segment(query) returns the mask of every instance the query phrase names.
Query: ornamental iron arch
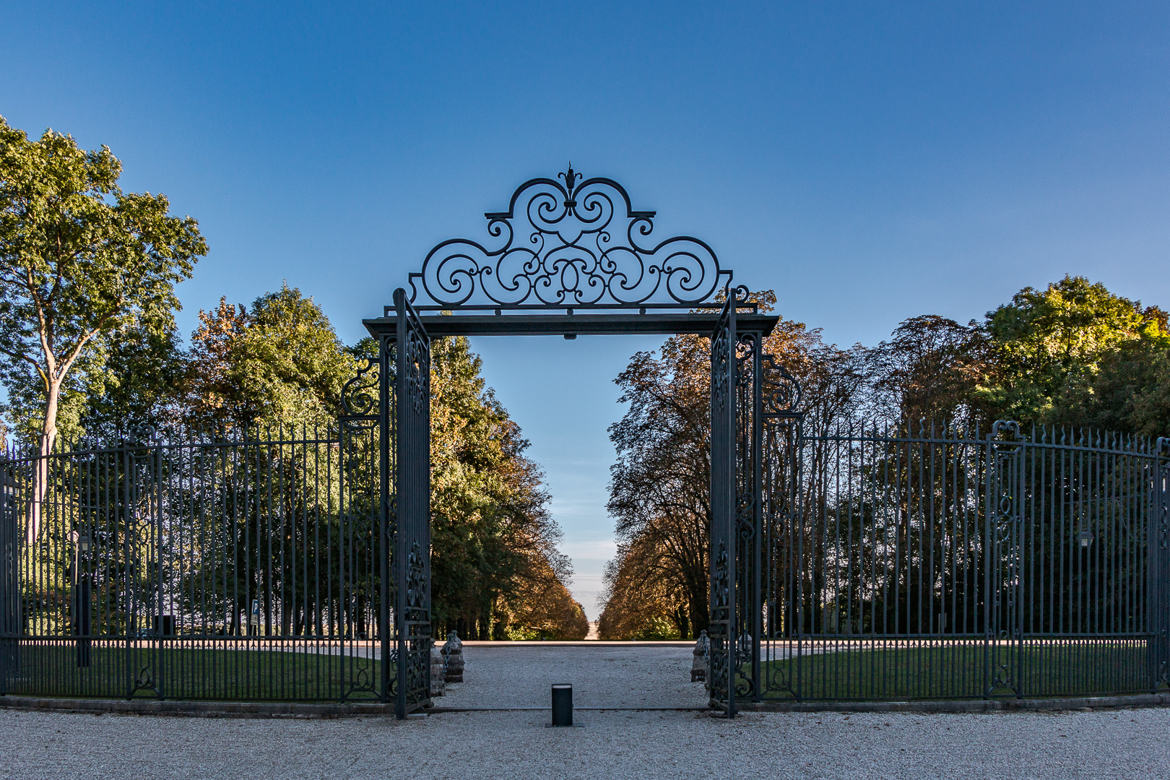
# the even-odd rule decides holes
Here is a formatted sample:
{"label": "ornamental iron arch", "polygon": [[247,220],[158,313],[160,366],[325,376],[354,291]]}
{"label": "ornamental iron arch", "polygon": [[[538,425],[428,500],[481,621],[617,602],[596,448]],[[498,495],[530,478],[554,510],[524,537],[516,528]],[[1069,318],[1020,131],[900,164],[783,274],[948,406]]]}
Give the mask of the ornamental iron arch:
{"label": "ornamental iron arch", "polygon": [[[709,633],[712,647],[707,682],[710,706],[733,717],[737,698],[761,696],[762,485],[764,472],[763,431],[768,416],[793,416],[801,394],[796,381],[759,348],[779,318],[761,313],[707,243],[690,235],[653,239],[655,211],[635,210],[626,189],[611,178],[584,178],[570,166],[555,177],[530,179],[515,190],[505,211],[486,213],[488,239],[452,238],[428,251],[420,271],[409,273],[409,291],[399,288],[380,318],[364,322],[380,344],[379,392],[384,555],[396,595],[383,590],[383,625],[392,627],[394,637],[383,636],[384,697],[394,699],[399,718],[430,703],[426,658],[430,647],[429,386],[425,383],[431,338],[446,335],[617,333],[701,334],[711,339],[711,476]],[[370,410],[370,371],[365,369],[346,387],[348,408],[360,412]],[[766,375],[775,385],[766,395],[761,387]],[[388,668],[393,655],[397,673]]]}
{"label": "ornamental iron arch", "polygon": [[554,178],[532,178],[514,191],[506,211],[486,213],[488,241],[454,238],[438,243],[425,257],[421,271],[409,274],[410,303],[417,311],[448,310],[560,309],[565,310],[674,308],[712,306],[714,298],[731,284],[732,272],[722,267],[713,249],[702,240],[688,236],[675,236],[656,242],[653,237],[655,211],[635,210],[625,188],[612,179],[601,177],[584,179],[570,166]]}

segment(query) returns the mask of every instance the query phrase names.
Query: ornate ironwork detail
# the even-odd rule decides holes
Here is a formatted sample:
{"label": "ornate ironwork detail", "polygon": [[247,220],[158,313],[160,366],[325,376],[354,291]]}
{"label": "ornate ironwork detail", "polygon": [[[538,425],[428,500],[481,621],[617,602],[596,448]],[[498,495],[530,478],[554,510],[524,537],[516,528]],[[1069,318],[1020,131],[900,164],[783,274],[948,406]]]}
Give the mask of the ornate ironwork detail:
{"label": "ornate ironwork detail", "polygon": [[470,308],[679,307],[709,303],[717,292],[731,283],[732,271],[721,268],[714,251],[702,240],[681,235],[650,244],[655,212],[633,210],[627,190],[613,180],[599,177],[583,180],[571,166],[555,178],[535,178],[524,183],[513,193],[507,211],[485,213],[491,246],[466,238],[450,239],[435,246],[425,258],[421,271],[410,274],[411,302],[419,309]]}
{"label": "ornate ironwork detail", "polygon": [[[406,604],[409,612],[427,609],[426,601],[429,590],[429,584],[426,580],[424,564],[420,547],[417,542],[413,542],[408,556],[406,584]],[[408,614],[407,619],[412,621],[419,618]]]}
{"label": "ornate ironwork detail", "polygon": [[729,554],[725,543],[721,542],[713,557],[711,619],[709,628],[710,650],[710,667],[706,686],[713,702],[728,702],[731,692],[728,688],[732,648],[729,634],[731,609],[731,576]]}
{"label": "ornate ironwork detail", "polygon": [[721,412],[727,408],[728,396],[730,389],[727,381],[718,381],[728,375],[731,356],[731,347],[726,318],[727,309],[720,318],[711,342],[712,372],[713,379],[711,389],[713,410]]}
{"label": "ornate ironwork detail", "polygon": [[372,414],[376,408],[378,388],[378,379],[377,372],[373,370],[378,365],[378,361],[366,358],[354,376],[343,384],[341,397],[343,414],[353,416],[363,416]]}
{"label": "ornate ironwork detail", "polygon": [[386,497],[394,517],[389,532],[395,536],[395,574],[398,586],[395,620],[398,657],[398,684],[395,693],[397,714],[402,717],[428,702],[431,635],[430,611],[429,518],[429,447],[430,363],[429,338],[415,310],[405,299],[405,291],[399,290],[394,294],[398,320],[395,358],[394,401],[397,424],[390,435],[395,439],[395,495]]}
{"label": "ornate ironwork detail", "polygon": [[406,347],[406,361],[407,373],[406,380],[408,384],[410,400],[416,413],[421,414],[423,410],[429,403],[429,346],[425,338],[417,331],[412,329],[408,333]]}
{"label": "ornate ironwork detail", "polygon": [[802,392],[799,383],[785,367],[780,364],[772,354],[766,352],[762,353],[763,386],[763,412],[768,417],[797,418],[802,416],[802,412],[798,411],[802,398]]}
{"label": "ornate ironwork detail", "polygon": [[995,659],[990,661],[988,694],[1008,690],[1020,696],[1020,683],[1014,667],[1018,664],[1021,641],[1019,590],[1021,584],[1020,513],[1019,509],[1022,478],[1020,472],[1024,442],[1018,422],[999,420],[993,424],[991,435],[991,489],[988,521],[990,534],[988,570],[990,598],[988,641],[996,644],[988,649]]}

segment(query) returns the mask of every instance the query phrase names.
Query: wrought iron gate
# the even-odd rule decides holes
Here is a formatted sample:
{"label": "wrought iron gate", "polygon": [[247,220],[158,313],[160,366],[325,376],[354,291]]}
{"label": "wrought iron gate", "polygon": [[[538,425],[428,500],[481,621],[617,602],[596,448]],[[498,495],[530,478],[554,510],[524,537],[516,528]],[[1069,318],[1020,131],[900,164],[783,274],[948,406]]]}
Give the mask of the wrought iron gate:
{"label": "wrought iron gate", "polygon": [[711,438],[710,619],[709,623],[710,657],[708,684],[710,704],[730,717],[735,715],[736,637],[735,579],[736,571],[736,401],[736,293],[730,291],[711,338]]}
{"label": "wrought iron gate", "polygon": [[984,672],[987,683],[986,695],[1021,694],[1021,650],[1023,635],[1021,593],[1023,557],[1021,553],[1023,469],[1024,449],[1018,422],[997,421],[988,440],[988,474],[985,516],[986,526],[984,548],[987,552],[985,568],[985,613]]}
{"label": "wrought iron gate", "polygon": [[1148,619],[1151,636],[1149,665],[1154,690],[1170,689],[1170,438],[1164,437],[1157,439],[1155,453],[1156,459],[1153,465],[1152,503],[1148,542],[1150,569],[1148,576]]}
{"label": "wrought iron gate", "polygon": [[764,667],[765,699],[830,700],[881,700],[1112,695],[1164,690],[1170,680],[1170,448],[1142,437],[1067,429],[1025,429],[1013,421],[997,421],[989,430],[960,426],[940,428],[922,424],[889,428],[807,421],[796,435],[766,412],[765,533],[766,562]]}
{"label": "wrought iron gate", "polygon": [[[395,593],[394,616],[397,666],[393,683],[397,717],[402,717],[429,704],[429,660],[431,644],[430,594],[430,342],[426,331],[401,287],[393,294],[398,324],[393,342],[383,342],[383,398],[387,403],[382,425],[389,426],[393,414],[395,431],[385,431],[383,453],[383,496],[386,520],[395,542],[392,563]],[[392,402],[388,395],[391,361],[394,390]],[[383,668],[390,678],[389,659],[383,652]],[[394,476],[394,497],[388,495],[391,472]],[[394,441],[394,461],[390,461],[390,440]],[[384,590],[389,581],[383,577]]]}

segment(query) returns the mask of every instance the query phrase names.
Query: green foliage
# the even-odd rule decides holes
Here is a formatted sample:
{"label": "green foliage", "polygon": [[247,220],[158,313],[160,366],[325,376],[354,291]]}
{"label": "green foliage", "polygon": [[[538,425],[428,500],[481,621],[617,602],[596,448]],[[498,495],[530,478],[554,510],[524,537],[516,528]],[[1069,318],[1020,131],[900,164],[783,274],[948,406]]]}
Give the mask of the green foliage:
{"label": "green foliage", "polygon": [[537,636],[571,638],[586,624],[581,606],[572,601],[563,583],[570,574],[568,561],[555,549],[560,533],[547,511],[548,496],[543,489],[541,471],[523,455],[528,443],[482,379],[480,358],[472,352],[466,338],[437,339],[432,346],[432,500],[432,615],[437,627],[458,629],[464,637]]}
{"label": "green foliage", "polygon": [[[124,193],[118,187],[121,165],[108,148],[83,151],[71,137],[48,130],[35,142],[0,118],[0,378],[9,390],[8,414],[25,430],[34,427],[51,441],[56,435],[61,396],[64,391],[69,424],[78,425],[81,412],[79,395],[105,385],[112,372],[106,361],[114,334],[137,330],[158,337],[173,328],[173,311],[179,307],[172,285],[191,275],[195,261],[208,250],[194,219],[168,216],[169,203],[164,195]],[[81,369],[67,384],[73,370]]]}
{"label": "green foliage", "polygon": [[89,382],[78,418],[78,427],[88,436],[104,442],[144,440],[161,431],[172,429],[178,422],[180,411],[178,403],[187,369],[187,356],[179,347],[179,337],[175,328],[171,326],[164,329],[148,329],[132,327],[104,338],[104,371],[85,374]]}
{"label": "green foliage", "polygon": [[[1011,302],[989,313],[985,327],[990,349],[990,369],[974,395],[991,416],[1027,422],[1066,424],[1089,422],[1103,424],[1125,431],[1157,429],[1158,409],[1165,409],[1165,393],[1156,385],[1159,372],[1164,370],[1170,345],[1166,313],[1155,307],[1142,308],[1140,303],[1110,293],[1103,285],[1070,275],[1040,291],[1027,287],[1014,296]],[[1161,429],[1166,430],[1167,418],[1161,418]]]}
{"label": "green foliage", "polygon": [[222,431],[259,426],[313,426],[330,424],[340,411],[341,386],[356,372],[356,362],[350,351],[343,347],[325,313],[297,289],[284,286],[279,291],[260,296],[248,307],[230,305],[222,298],[216,312],[200,312],[200,325],[193,335],[191,355],[185,385],[187,423],[196,429]]}

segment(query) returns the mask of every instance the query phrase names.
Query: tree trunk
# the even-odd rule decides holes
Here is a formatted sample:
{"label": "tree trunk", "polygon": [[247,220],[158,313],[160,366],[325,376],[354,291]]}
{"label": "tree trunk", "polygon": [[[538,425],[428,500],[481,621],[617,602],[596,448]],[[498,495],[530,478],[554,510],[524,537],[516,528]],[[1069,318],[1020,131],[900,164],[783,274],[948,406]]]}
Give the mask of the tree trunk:
{"label": "tree trunk", "polygon": [[58,411],[60,383],[56,382],[49,384],[40,445],[33,473],[32,495],[29,507],[26,531],[26,547],[32,550],[39,535],[42,519],[43,503],[49,487],[49,457],[52,452],[57,437],[56,418]]}

